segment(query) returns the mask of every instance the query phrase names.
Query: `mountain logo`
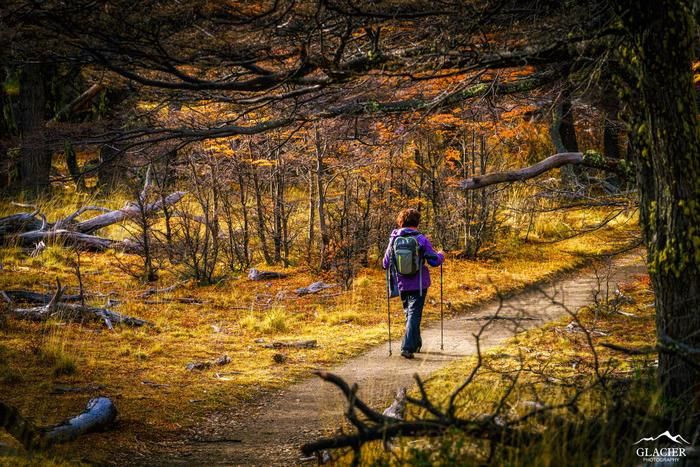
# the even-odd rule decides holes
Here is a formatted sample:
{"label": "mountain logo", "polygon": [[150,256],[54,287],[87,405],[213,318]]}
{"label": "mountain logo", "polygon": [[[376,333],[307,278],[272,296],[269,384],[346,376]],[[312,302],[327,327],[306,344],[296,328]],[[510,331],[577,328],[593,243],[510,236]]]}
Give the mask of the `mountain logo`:
{"label": "mountain logo", "polygon": [[668,430],[660,434],[655,437],[644,437],[632,444],[635,445],[639,444],[643,442],[653,442],[658,440],[663,437],[678,444],[683,444],[690,445],[690,442],[686,441],[680,434],[673,436]]}

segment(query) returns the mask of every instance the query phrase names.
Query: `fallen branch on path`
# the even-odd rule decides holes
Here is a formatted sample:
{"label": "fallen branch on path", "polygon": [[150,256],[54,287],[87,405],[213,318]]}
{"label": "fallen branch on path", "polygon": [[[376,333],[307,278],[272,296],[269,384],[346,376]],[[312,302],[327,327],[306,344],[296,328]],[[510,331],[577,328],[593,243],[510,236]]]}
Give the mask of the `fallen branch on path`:
{"label": "fallen branch on path", "polygon": [[105,430],[116,420],[118,413],[111,399],[104,397],[99,397],[90,400],[82,413],[55,426],[44,428],[35,427],[32,422],[22,416],[16,408],[0,401],[0,425],[4,428],[28,450],[45,449],[55,444],[70,441],[86,433]]}

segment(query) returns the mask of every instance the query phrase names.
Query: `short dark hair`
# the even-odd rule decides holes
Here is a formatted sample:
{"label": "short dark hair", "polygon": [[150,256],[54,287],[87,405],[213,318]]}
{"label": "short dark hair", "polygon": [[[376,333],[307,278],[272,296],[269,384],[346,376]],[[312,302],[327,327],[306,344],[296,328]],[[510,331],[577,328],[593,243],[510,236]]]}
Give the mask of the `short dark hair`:
{"label": "short dark hair", "polygon": [[400,228],[406,227],[410,227],[417,228],[420,222],[421,216],[419,211],[412,208],[408,208],[401,211],[398,215],[396,219],[397,226]]}

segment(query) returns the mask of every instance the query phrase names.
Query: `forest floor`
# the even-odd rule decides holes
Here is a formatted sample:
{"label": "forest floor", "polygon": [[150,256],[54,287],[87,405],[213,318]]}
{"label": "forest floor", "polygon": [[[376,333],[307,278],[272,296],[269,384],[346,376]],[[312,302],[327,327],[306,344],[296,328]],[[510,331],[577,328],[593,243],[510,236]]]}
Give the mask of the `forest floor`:
{"label": "forest floor", "polygon": [[[571,321],[569,314],[593,302],[594,292],[605,293],[605,288],[634,282],[647,274],[642,252],[636,251],[615,259],[602,284],[600,270],[590,267],[549,283],[501,300],[495,300],[444,321],[444,350],[440,349],[441,324],[433,323],[422,330],[424,347],[413,361],[398,356],[399,342],[394,342],[394,355],[389,357],[387,344],[380,344],[363,354],[329,370],[342,377],[350,384],[357,383],[359,387],[358,396],[380,411],[387,407],[398,388],[412,386],[415,373],[424,379],[444,367],[475,354],[477,350],[474,334],[494,315],[507,319],[493,320],[481,335],[480,346],[482,353],[498,346],[517,334],[559,318],[567,322]],[[302,444],[330,434],[343,425],[345,402],[337,388],[312,377],[280,391],[276,391],[243,410],[223,411],[198,428],[200,434],[207,433],[208,439],[216,441],[168,445],[153,457],[144,459],[144,464],[161,463],[165,465],[291,465],[303,463],[299,449]],[[453,380],[469,373],[465,370],[452,375]]]}
{"label": "forest floor", "polygon": [[[0,290],[26,289],[53,294],[56,278],[69,287],[68,293],[77,293],[75,265],[78,261],[89,303],[101,306],[109,299],[118,301],[113,310],[154,322],[154,327],[132,328],[119,326],[112,333],[99,323],[27,322],[8,319],[0,330],[0,400],[13,405],[39,425],[51,425],[83,410],[88,399],[97,395],[111,396],[119,410],[119,420],[113,431],[88,435],[47,452],[47,458],[105,463],[155,458],[157,453],[194,444],[234,437],[241,430],[217,431],[216,419],[228,420],[233,413],[252,414],[265,408],[275,396],[319,368],[334,368],[386,341],[386,306],[383,272],[374,266],[359,271],[349,292],[336,287],[314,295],[297,296],[295,290],[320,279],[333,284],[333,276],[320,277],[300,263],[284,270],[288,277],[271,281],[249,281],[243,273],[226,273],[213,285],[201,286],[183,276],[176,268],[162,269],[157,283],[145,284],[127,273],[135,260],[118,253],[84,253],[78,258],[68,249],[50,245],[40,257],[31,258],[18,248],[0,249]],[[620,218],[599,229],[566,238],[571,232],[560,227],[573,224],[582,229],[597,225],[606,213],[586,212],[574,220],[548,216],[550,228],[534,229],[528,242],[514,235],[498,241],[483,259],[472,261],[449,256],[445,266],[446,319],[454,318],[500,294],[512,295],[534,284],[542,284],[636,242],[638,231],[634,216]],[[435,323],[439,315],[439,297],[435,285],[429,292],[423,322]],[[281,349],[265,347],[275,341],[291,342],[306,339],[317,340],[317,347],[309,349]],[[397,349],[404,319],[399,305],[392,304],[392,336]],[[188,362],[210,362],[225,354],[232,360],[227,365],[187,371]],[[42,208],[52,219],[75,210],[76,203],[65,202]],[[21,451],[14,440],[0,432],[0,453]],[[144,297],[143,293],[151,288],[162,289],[176,287]],[[0,207],[0,215],[18,211],[9,205]],[[105,235],[118,238],[121,229],[116,226]],[[119,207],[120,200],[110,200],[110,207]],[[126,451],[130,459],[120,457]]]}

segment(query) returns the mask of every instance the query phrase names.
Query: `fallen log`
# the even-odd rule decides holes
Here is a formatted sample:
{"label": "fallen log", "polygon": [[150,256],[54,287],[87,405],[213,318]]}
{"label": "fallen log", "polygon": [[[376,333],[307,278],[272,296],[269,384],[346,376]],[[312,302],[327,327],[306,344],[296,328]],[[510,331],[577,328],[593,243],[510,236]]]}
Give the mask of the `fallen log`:
{"label": "fallen log", "polygon": [[100,252],[109,249],[118,249],[130,253],[138,252],[138,245],[133,242],[125,241],[119,241],[93,235],[86,234],[70,230],[61,229],[59,230],[36,230],[22,233],[16,236],[21,246],[30,248],[34,248],[35,244],[40,242],[51,243],[56,243],[81,249],[87,251],[93,251]]}
{"label": "fallen log", "polygon": [[269,344],[262,345],[262,347],[267,348],[276,348],[274,349],[283,348],[287,348],[310,349],[319,347],[316,340],[304,340],[306,341],[288,342],[276,341]]}
{"label": "fallen log", "polygon": [[[51,301],[53,295],[23,290],[4,290],[5,294],[14,302],[40,303],[47,304]],[[76,302],[81,300],[81,295],[61,295],[61,301],[68,302]]]}
{"label": "fallen log", "polygon": [[55,444],[70,441],[86,433],[105,430],[110,427],[117,418],[118,412],[111,399],[104,397],[99,397],[90,400],[82,413],[55,426],[44,428],[39,428],[22,416],[16,408],[0,401],[0,425],[4,428],[28,450],[45,449]]}
{"label": "fallen log", "polygon": [[277,272],[271,271],[261,271],[255,268],[251,268],[248,275],[248,279],[255,281],[263,280],[274,279],[286,278],[288,275],[284,273]]}
{"label": "fallen log", "polygon": [[[159,212],[163,207],[177,203],[185,196],[186,192],[175,192],[162,199],[141,207],[135,203],[131,203],[123,209],[111,210],[95,206],[85,206],[53,224],[47,222],[43,215],[39,214],[41,219],[37,218],[38,211],[31,213],[22,213],[0,218],[0,238],[6,244],[17,241],[21,247],[32,248],[41,243],[56,242],[83,250],[100,252],[109,249],[119,249],[128,253],[139,253],[141,248],[137,242],[129,241],[119,241],[92,235],[97,230],[122,221],[142,216],[142,210],[148,215]],[[85,212],[95,210],[107,212],[84,221],[75,223],[76,218]]]}
{"label": "fallen log", "polygon": [[295,292],[297,295],[301,296],[309,294],[314,294],[326,289],[335,287],[335,285],[327,284],[322,281],[318,281],[309,285],[308,287],[304,287],[296,289]]}
{"label": "fallen log", "polygon": [[214,365],[218,366],[222,366],[226,365],[231,362],[231,358],[225,354],[220,357],[212,361],[197,361],[191,362],[186,365],[186,370],[189,371],[200,370],[204,370],[209,368]]}
{"label": "fallen log", "polygon": [[52,229],[55,230],[67,228],[75,221],[75,219],[85,212],[90,211],[94,211],[111,212],[111,210],[103,207],[95,206],[85,206],[80,208],[68,216],[58,221],[53,225]]}
{"label": "fallen log", "polygon": [[[74,230],[81,233],[88,234],[92,233],[104,227],[129,219],[136,218],[142,215],[141,208],[138,204],[132,204],[124,208],[108,212],[79,223],[75,225]],[[148,215],[161,210],[166,207],[178,202],[188,193],[183,191],[179,191],[173,193],[162,199],[143,206],[144,213]]]}
{"label": "fallen log", "polygon": [[2,237],[28,231],[36,230],[42,227],[42,221],[36,217],[37,212],[32,213],[20,213],[0,218],[0,237]]}
{"label": "fallen log", "polygon": [[133,327],[140,327],[145,325],[154,326],[151,322],[112,311],[106,308],[102,308],[58,302],[51,307],[49,305],[27,308],[17,308],[10,311],[18,319],[34,321],[45,321],[51,318],[57,318],[68,321],[75,321],[85,319],[96,321],[103,321],[111,331],[114,323],[127,325]]}

